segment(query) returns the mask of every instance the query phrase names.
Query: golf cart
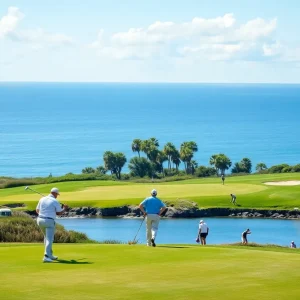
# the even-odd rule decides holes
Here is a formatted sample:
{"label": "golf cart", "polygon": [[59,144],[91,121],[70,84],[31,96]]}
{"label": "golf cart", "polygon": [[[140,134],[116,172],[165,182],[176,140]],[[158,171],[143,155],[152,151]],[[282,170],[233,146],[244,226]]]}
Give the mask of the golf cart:
{"label": "golf cart", "polygon": [[0,208],[0,217],[5,217],[10,216],[12,215],[12,211],[8,208]]}

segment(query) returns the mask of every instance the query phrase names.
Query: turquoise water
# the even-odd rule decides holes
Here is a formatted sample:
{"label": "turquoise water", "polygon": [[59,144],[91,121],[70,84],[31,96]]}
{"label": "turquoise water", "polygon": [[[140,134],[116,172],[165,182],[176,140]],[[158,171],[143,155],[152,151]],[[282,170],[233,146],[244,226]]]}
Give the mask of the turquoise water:
{"label": "turquoise water", "polygon": [[136,138],[146,139],[150,137],[156,137],[162,146],[168,142],[173,142],[177,148],[182,142],[192,140],[198,144],[199,152],[194,156],[200,165],[207,165],[211,155],[222,152],[229,156],[233,163],[239,161],[244,157],[250,157],[254,166],[261,161],[269,166],[280,163],[299,164],[300,150],[299,130],[300,126],[300,85],[242,85],[168,84],[127,84],[49,83],[0,83],[0,175],[20,177],[29,176],[63,175],[69,172],[80,173],[83,168],[89,166],[95,167],[103,164],[103,153],[108,150],[124,152],[128,160],[136,155],[131,151],[132,140]]}
{"label": "turquoise water", "polygon": [[[241,233],[249,227],[252,233],[248,237],[248,241],[251,242],[267,244],[275,244],[284,246],[288,246],[293,239],[298,247],[300,246],[300,220],[248,219],[226,218],[206,218],[205,221],[210,229],[207,239],[207,244],[219,244],[241,242]],[[97,218],[92,219],[58,219],[57,222],[65,226],[66,229],[79,231],[87,234],[91,238],[98,241],[109,240],[116,240],[124,242],[132,241],[137,233],[141,223],[141,219]],[[196,238],[199,219],[161,219],[156,242],[163,244],[194,244]],[[145,243],[145,223],[144,221],[137,237],[139,243]]]}

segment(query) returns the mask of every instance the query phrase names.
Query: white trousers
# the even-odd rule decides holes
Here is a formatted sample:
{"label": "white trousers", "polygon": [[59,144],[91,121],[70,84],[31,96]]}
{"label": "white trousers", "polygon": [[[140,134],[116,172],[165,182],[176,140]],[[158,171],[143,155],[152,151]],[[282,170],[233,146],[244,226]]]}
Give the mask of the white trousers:
{"label": "white trousers", "polygon": [[146,225],[146,231],[147,245],[151,246],[151,240],[152,238],[155,239],[157,234],[159,222],[160,220],[160,216],[156,214],[147,214]]}
{"label": "white trousers", "polygon": [[37,223],[38,225],[41,229],[44,235],[44,240],[45,250],[44,254],[46,254],[50,259],[53,255],[52,246],[54,240],[55,230],[55,221],[51,219],[49,219],[37,218]]}

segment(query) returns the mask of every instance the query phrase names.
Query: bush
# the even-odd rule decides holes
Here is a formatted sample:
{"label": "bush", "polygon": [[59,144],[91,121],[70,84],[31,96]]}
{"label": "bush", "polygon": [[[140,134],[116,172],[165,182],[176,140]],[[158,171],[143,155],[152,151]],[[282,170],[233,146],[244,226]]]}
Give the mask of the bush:
{"label": "bush", "polygon": [[130,180],[131,178],[130,174],[121,174],[121,180]]}
{"label": "bush", "polygon": [[196,167],[195,175],[198,177],[207,177],[216,175],[216,169],[212,167],[200,166],[197,169]]}
{"label": "bush", "polygon": [[43,183],[39,180],[35,179],[9,179],[7,180],[3,181],[3,182],[0,186],[0,188],[12,188],[22,186],[26,186],[38,184]]}
{"label": "bush", "polygon": [[[13,217],[1,218],[0,221],[0,242],[43,242],[44,238],[43,234],[41,230],[38,226],[35,220],[34,220],[29,216],[24,213],[20,212],[13,212]],[[66,231],[63,226],[57,224],[55,235],[54,242],[59,243],[70,243],[95,242],[87,238],[85,234],[73,231]]]}
{"label": "bush", "polygon": [[102,174],[98,173],[92,173],[90,174],[69,174],[62,176],[58,177],[46,178],[44,183],[53,183],[57,182],[74,181],[96,180],[112,180],[112,177],[109,175]]}
{"label": "bush", "polygon": [[268,172],[271,173],[282,173],[282,171],[285,167],[286,168],[290,166],[287,164],[281,164],[279,165],[275,165],[268,169]]}
{"label": "bush", "polygon": [[281,173],[288,173],[293,171],[293,167],[291,166],[287,166],[289,167],[284,167],[281,171]]}
{"label": "bush", "polygon": [[300,164],[296,164],[298,165],[293,166],[293,172],[300,172]]}
{"label": "bush", "polygon": [[174,176],[179,174],[179,171],[174,168],[170,168],[172,169],[164,169],[164,175],[167,176]]}

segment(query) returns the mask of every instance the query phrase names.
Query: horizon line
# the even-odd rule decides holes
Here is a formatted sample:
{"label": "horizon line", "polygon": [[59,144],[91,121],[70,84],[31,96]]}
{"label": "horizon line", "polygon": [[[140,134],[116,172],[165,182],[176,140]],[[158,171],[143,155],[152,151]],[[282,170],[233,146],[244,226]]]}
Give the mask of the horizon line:
{"label": "horizon line", "polygon": [[67,84],[77,83],[82,84],[187,84],[218,85],[300,85],[300,82],[196,82],[190,81],[192,82],[178,81],[1,81],[0,79],[0,84],[5,83],[33,83],[40,84],[44,83]]}

